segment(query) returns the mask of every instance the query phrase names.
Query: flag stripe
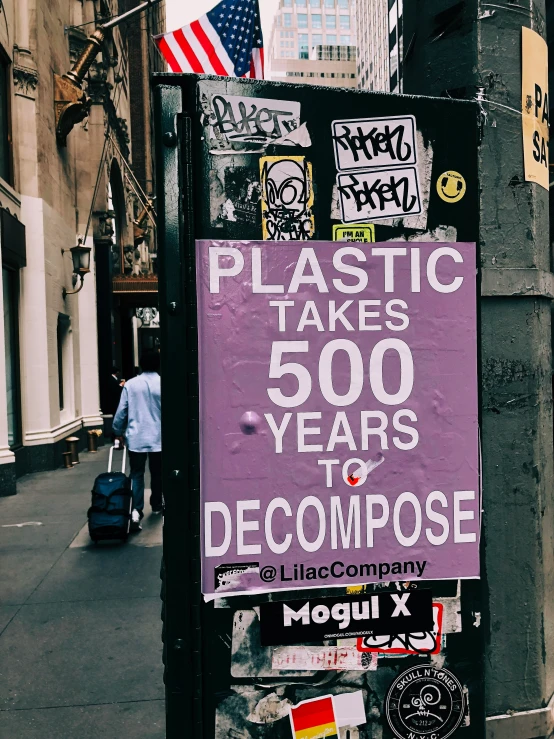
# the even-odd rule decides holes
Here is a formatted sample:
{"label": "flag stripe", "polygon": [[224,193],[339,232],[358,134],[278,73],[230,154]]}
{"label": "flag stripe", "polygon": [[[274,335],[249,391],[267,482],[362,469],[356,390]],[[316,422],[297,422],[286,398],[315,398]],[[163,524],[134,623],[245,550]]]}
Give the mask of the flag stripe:
{"label": "flag stripe", "polygon": [[221,62],[216,53],[213,45],[208,37],[199,21],[194,21],[190,26],[191,30],[197,38],[203,49],[206,53],[215,74],[225,76],[227,75],[227,71]]}
{"label": "flag stripe", "polygon": [[199,73],[203,73],[205,70],[191,47],[189,42],[185,36],[184,31],[189,30],[186,28],[175,31],[173,35],[184,55],[192,72]]}
{"label": "flag stripe", "polygon": [[192,27],[193,26],[187,26],[182,29],[183,34],[202,67],[202,71],[206,74],[214,74],[215,72],[211,61],[196,35]]}
{"label": "flag stripe", "polygon": [[160,36],[156,41],[158,47],[168,63],[172,71],[178,73],[183,71],[180,66],[169,46],[165,36]]}
{"label": "flag stripe", "polygon": [[174,31],[153,38],[172,71],[214,74],[224,76],[259,78],[263,79],[264,68],[263,53],[263,41],[258,0],[243,0],[241,4],[229,5],[228,0],[221,0],[213,8],[189,25]]}
{"label": "flag stripe", "polygon": [[[264,75],[264,55],[263,48],[254,48],[252,52],[251,77],[263,79]],[[252,72],[252,65],[254,70],[252,74]]]}
{"label": "flag stripe", "polygon": [[198,21],[202,28],[213,45],[215,54],[216,54],[225,70],[223,74],[225,76],[234,76],[234,66],[227,52],[221,42],[221,40],[216,30],[208,19],[206,15],[204,15]]}

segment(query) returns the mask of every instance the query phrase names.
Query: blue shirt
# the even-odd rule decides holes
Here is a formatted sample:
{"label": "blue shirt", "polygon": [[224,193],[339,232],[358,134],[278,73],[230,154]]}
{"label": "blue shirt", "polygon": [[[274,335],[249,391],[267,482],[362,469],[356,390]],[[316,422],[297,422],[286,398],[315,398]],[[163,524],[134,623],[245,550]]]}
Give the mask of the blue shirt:
{"label": "blue shirt", "polygon": [[122,436],[125,431],[126,445],[130,451],[139,452],[161,452],[161,383],[159,374],[155,372],[145,372],[129,381],[124,386],[118,408],[113,421],[113,431],[116,436]]}

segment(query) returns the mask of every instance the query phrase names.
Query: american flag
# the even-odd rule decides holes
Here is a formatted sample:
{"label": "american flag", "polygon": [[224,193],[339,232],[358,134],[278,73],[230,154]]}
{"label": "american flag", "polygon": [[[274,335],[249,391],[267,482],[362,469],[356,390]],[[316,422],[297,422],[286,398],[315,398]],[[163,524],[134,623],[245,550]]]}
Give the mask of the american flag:
{"label": "american flag", "polygon": [[264,71],[263,41],[258,0],[223,0],[210,11],[192,23],[176,31],[156,36],[154,40],[173,72],[188,72],[263,79]]}

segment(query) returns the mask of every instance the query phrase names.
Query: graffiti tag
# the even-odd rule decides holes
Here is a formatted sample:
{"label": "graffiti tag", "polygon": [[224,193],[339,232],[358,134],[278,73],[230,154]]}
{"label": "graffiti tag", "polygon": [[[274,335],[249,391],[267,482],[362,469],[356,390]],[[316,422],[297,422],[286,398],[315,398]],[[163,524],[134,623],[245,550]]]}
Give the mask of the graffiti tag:
{"label": "graffiti tag", "polygon": [[306,240],[311,238],[314,232],[314,220],[311,208],[313,201],[313,193],[311,171],[311,164],[302,157],[289,156],[291,157],[261,157],[260,162],[260,169],[262,189],[262,214],[263,236],[264,240]]}
{"label": "graffiti tag", "polygon": [[380,168],[417,164],[417,154],[415,136],[415,119],[412,115],[401,117],[361,119],[333,121],[332,131],[337,169],[341,171],[349,171],[357,169]]}
{"label": "graffiti tag", "polygon": [[354,173],[338,175],[337,182],[342,212],[342,219],[345,223],[361,221],[366,218],[377,219],[414,215],[421,213],[421,203],[416,168],[409,168],[381,171],[361,171]]}
{"label": "graffiti tag", "polygon": [[212,128],[216,137],[224,136],[230,141],[262,143],[270,142],[283,136],[298,128],[300,124],[300,103],[292,101],[273,100],[233,96],[213,95],[211,103],[211,113],[206,120]]}

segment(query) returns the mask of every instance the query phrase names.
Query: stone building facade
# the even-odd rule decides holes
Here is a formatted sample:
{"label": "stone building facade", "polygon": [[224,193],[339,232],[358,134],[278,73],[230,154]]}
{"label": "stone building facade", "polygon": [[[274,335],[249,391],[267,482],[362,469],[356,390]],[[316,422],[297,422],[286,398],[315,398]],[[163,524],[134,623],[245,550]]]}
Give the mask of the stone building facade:
{"label": "stone building facade", "polygon": [[[65,138],[57,135],[56,77],[66,74],[83,49],[88,36],[103,19],[119,14],[125,4],[116,0],[3,0],[0,9],[0,245],[3,266],[0,288],[0,344],[5,347],[0,353],[0,495],[16,492],[16,478],[22,474],[60,466],[67,436],[78,436],[83,444],[88,429],[103,427],[99,390],[97,286],[97,265],[111,257],[115,241],[124,246],[134,244],[134,222],[142,205],[129,184],[129,164],[132,160],[132,124],[128,36],[141,27],[137,17],[110,32],[83,85],[92,102],[88,114]],[[75,295],[64,295],[76,288],[70,249],[82,238],[91,251],[90,274],[85,275],[82,289]]]}

